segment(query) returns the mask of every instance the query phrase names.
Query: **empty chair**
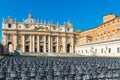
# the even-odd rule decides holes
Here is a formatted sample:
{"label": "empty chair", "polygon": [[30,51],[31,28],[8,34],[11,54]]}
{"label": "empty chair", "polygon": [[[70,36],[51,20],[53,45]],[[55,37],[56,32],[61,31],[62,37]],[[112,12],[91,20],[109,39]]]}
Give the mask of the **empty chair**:
{"label": "empty chair", "polygon": [[17,77],[17,72],[15,71],[11,71],[10,76],[11,78],[16,79]]}
{"label": "empty chair", "polygon": [[31,80],[35,80],[35,78],[37,74],[35,70],[32,70],[30,74]]}
{"label": "empty chair", "polygon": [[6,78],[5,73],[3,69],[4,68],[0,68],[0,80],[5,80],[5,76]]}
{"label": "empty chair", "polygon": [[43,76],[36,76],[36,80],[44,80],[45,77]]}
{"label": "empty chair", "polygon": [[75,73],[76,71],[75,72],[75,67],[73,66],[72,65],[69,71],[68,78],[68,80],[74,80]]}
{"label": "empty chair", "polygon": [[27,71],[21,71],[21,77],[27,77]]}
{"label": "empty chair", "polygon": [[89,73],[85,75],[85,80],[91,80],[91,75]]}
{"label": "empty chair", "polygon": [[77,74],[76,74],[74,79],[77,80],[82,80],[82,79],[81,75]]}
{"label": "empty chair", "polygon": [[54,70],[50,69],[47,71],[47,76],[46,74],[47,80],[54,80]]}
{"label": "empty chair", "polygon": [[56,71],[57,79],[58,80],[64,80],[64,78],[63,71],[59,69]]}
{"label": "empty chair", "polygon": [[113,78],[116,80],[120,80],[119,76],[120,78],[120,76],[118,72],[117,71],[113,73]]}
{"label": "empty chair", "polygon": [[22,80],[32,80],[30,78],[26,76],[25,78],[25,76],[20,79]]}

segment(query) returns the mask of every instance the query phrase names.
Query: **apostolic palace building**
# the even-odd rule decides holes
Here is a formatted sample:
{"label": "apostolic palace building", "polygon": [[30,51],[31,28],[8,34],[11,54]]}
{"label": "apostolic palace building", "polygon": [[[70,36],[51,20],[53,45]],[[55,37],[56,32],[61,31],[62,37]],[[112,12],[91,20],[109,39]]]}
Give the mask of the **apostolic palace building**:
{"label": "apostolic palace building", "polygon": [[75,52],[78,54],[92,56],[97,56],[95,55],[100,56],[120,56],[120,18],[117,16],[113,14],[108,14],[104,16],[103,17],[103,23],[92,29],[91,29],[84,31],[77,31],[76,34],[76,39]]}
{"label": "apostolic palace building", "polygon": [[83,31],[77,30],[75,33],[73,30],[73,26],[69,21],[64,23],[63,25],[56,24],[52,24],[52,22],[50,21],[46,22],[46,21],[39,20],[35,20],[32,16],[32,15],[30,12],[27,19],[23,20],[23,22],[17,22],[16,19],[12,19],[11,17],[6,18],[8,19],[3,19],[2,24],[2,40],[3,52],[6,53],[11,53],[15,50],[17,49],[18,50],[22,53],[45,53],[71,53],[83,55],[92,56],[120,56],[120,18],[117,16],[113,14],[108,14],[103,16],[103,23],[94,28],[87,30]]}
{"label": "apostolic palace building", "polygon": [[2,24],[2,43],[4,47],[4,53],[8,53],[7,52],[11,53],[15,50],[17,49],[18,50],[22,53],[55,53],[74,53],[74,41],[75,43],[74,39],[73,26],[69,21],[64,23],[63,25],[56,24],[52,24],[52,22],[50,21],[46,22],[44,19],[44,21],[40,20],[35,20],[32,15],[32,13],[30,13],[27,19],[23,20],[23,22],[17,22],[16,19],[12,19],[11,17],[6,18],[8,19],[3,19]]}

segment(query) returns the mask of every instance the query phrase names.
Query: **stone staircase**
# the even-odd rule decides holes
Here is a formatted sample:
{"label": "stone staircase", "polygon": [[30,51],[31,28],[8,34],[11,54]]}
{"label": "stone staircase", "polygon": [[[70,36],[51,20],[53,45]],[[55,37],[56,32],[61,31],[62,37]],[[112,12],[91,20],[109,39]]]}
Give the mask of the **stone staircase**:
{"label": "stone staircase", "polygon": [[73,53],[34,53],[31,52],[27,53],[21,53],[21,55],[26,56],[46,56],[59,57],[80,57],[81,55]]}

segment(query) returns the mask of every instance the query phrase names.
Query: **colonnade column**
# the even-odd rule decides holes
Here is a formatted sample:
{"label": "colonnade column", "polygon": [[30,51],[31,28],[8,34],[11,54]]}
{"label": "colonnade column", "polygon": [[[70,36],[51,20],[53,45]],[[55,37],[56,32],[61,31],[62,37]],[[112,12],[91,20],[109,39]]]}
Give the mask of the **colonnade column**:
{"label": "colonnade column", "polygon": [[39,34],[37,37],[37,52],[40,52],[39,43],[40,43],[39,40]]}
{"label": "colonnade column", "polygon": [[25,35],[22,35],[22,52],[25,52]]}
{"label": "colonnade column", "polygon": [[33,45],[32,49],[33,47],[33,52],[35,52],[35,44],[34,46],[35,42],[34,35],[32,37]]}
{"label": "colonnade column", "polygon": [[46,36],[44,34],[44,53],[46,53]]}
{"label": "colonnade column", "polygon": [[48,39],[48,52],[51,53],[51,38],[49,34]]}

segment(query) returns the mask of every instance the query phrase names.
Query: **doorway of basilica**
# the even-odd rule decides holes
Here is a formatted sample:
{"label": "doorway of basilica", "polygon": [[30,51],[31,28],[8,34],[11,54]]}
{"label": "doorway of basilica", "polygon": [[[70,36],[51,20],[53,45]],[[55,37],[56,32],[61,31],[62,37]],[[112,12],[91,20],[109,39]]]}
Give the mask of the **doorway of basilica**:
{"label": "doorway of basilica", "polygon": [[67,44],[67,53],[70,53],[70,44]]}
{"label": "doorway of basilica", "polygon": [[8,42],[8,50],[9,54],[12,54],[14,50],[14,46],[13,46],[12,42]]}

